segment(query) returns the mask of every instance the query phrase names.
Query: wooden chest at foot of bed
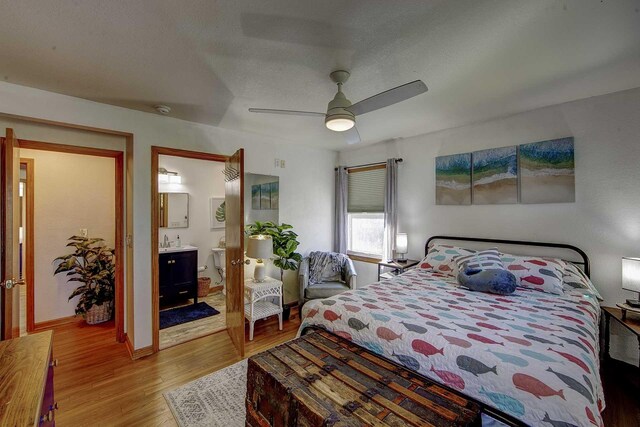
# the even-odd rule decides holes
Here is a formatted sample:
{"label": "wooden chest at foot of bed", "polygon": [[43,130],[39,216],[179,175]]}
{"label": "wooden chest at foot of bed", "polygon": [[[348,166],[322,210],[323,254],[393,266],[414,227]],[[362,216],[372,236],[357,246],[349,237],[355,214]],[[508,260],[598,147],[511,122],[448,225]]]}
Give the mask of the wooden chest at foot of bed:
{"label": "wooden chest at foot of bed", "polygon": [[384,360],[367,350],[335,335],[322,331],[316,331],[257,355],[250,358],[248,364],[246,405],[247,411],[246,426],[355,426],[368,425],[463,426],[480,425],[480,408],[478,404],[400,366]]}

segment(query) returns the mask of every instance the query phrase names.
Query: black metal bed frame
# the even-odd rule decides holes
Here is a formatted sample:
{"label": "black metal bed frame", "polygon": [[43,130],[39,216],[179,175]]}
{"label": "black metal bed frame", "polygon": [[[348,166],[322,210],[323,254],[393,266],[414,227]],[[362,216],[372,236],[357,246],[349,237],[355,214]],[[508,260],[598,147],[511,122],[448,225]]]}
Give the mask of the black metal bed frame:
{"label": "black metal bed frame", "polygon": [[[586,253],[581,249],[575,246],[567,244],[530,241],[509,240],[501,239],[483,238],[452,236],[443,236],[437,235],[429,238],[425,245],[425,257],[428,251],[430,243],[435,240],[470,242],[506,245],[541,247],[563,249],[571,251],[579,255],[582,261],[565,260],[581,266],[586,275],[590,278],[590,260]],[[466,395],[464,396],[480,405],[484,413],[510,426],[527,426],[523,422],[510,415],[496,409],[472,397]],[[323,327],[316,325],[308,326],[300,333],[304,335],[318,329],[332,333]],[[376,356],[399,368],[405,369],[407,368],[381,355],[376,354]],[[451,388],[445,384],[438,382],[439,386],[449,390],[456,394],[460,392]],[[437,382],[420,374],[416,372],[417,375],[424,378],[428,382]]]}
{"label": "black metal bed frame", "polygon": [[561,243],[554,243],[531,241],[507,240],[502,239],[484,238],[449,236],[432,236],[427,241],[425,245],[425,257],[428,252],[430,243],[435,240],[463,241],[472,242],[496,244],[508,245],[540,247],[564,249],[569,250],[577,254],[581,257],[582,261],[564,260],[574,264],[581,265],[585,274],[590,278],[590,260],[586,253],[581,249],[572,245]]}

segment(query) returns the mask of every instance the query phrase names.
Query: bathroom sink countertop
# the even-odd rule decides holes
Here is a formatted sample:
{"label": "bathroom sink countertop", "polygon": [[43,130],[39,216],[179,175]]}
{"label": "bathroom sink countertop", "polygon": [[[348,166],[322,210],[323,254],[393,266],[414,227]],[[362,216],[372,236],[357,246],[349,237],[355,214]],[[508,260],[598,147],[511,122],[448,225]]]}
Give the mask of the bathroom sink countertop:
{"label": "bathroom sink countertop", "polygon": [[185,246],[175,247],[163,248],[159,248],[159,253],[177,252],[198,250],[198,248],[194,246],[186,245]]}

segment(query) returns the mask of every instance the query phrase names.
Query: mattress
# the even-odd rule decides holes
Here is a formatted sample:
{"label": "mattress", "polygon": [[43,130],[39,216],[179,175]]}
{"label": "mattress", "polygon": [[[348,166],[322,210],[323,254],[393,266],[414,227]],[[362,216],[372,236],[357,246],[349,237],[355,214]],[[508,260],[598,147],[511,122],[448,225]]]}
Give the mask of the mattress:
{"label": "mattress", "polygon": [[568,290],[561,296],[520,288],[514,294],[503,296],[469,291],[456,285],[455,278],[425,269],[415,269],[398,276],[326,299],[311,301],[304,306],[300,333],[310,326],[319,326],[350,340],[406,367],[531,425],[602,426],[601,410],[605,407],[599,374],[598,339],[599,306],[595,297],[586,290]]}

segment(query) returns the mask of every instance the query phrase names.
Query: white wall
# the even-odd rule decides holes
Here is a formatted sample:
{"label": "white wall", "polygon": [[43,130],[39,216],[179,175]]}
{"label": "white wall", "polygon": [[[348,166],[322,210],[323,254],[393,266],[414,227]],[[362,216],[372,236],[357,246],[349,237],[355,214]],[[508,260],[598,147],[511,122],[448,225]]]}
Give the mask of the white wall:
{"label": "white wall", "polygon": [[[392,157],[402,157],[404,161],[399,168],[399,231],[409,233],[409,257],[418,259],[423,256],[425,240],[431,235],[446,234],[569,243],[584,249],[592,260],[592,280],[604,297],[606,305],[613,305],[635,295],[621,289],[621,256],[640,256],[640,88],[539,109],[504,118],[340,153],[340,165],[351,165],[379,161]],[[567,204],[468,206],[435,206],[434,159],[438,156],[557,138],[575,136],[576,202]],[[619,335],[612,337],[612,355],[637,363],[638,351],[636,339],[621,331],[615,331]],[[358,263],[358,282],[361,286],[372,277],[376,265]]]}
{"label": "white wall", "polygon": [[159,241],[163,242],[164,234],[171,241],[175,241],[179,234],[181,241],[181,245],[190,245],[198,247],[198,266],[207,266],[206,270],[198,275],[201,277],[208,277],[212,279],[211,287],[222,281],[214,266],[213,261],[212,247],[217,247],[219,241],[225,234],[224,229],[211,229],[209,199],[213,197],[224,197],[224,177],[222,173],[225,163],[171,156],[159,155],[159,167],[172,171],[178,172],[182,178],[182,184],[159,184],[159,192],[189,193],[189,228],[159,228]]}
{"label": "white wall", "polygon": [[55,258],[72,252],[66,245],[70,236],[79,234],[82,227],[88,229],[89,237],[102,237],[108,246],[113,247],[115,240],[115,159],[109,158],[35,150],[21,149],[21,157],[34,159],[34,319],[36,323],[73,316],[78,297],[68,301],[68,297],[79,284],[75,282],[68,282],[65,274],[53,275],[56,265],[52,262]]}
{"label": "white wall", "polygon": [[[0,82],[0,113],[12,114],[134,133],[134,230],[133,241],[135,261],[134,278],[134,306],[135,316],[134,347],[138,349],[151,345],[151,233],[150,218],[151,146],[179,147],[184,149],[222,154],[231,154],[239,148],[245,148],[245,172],[280,176],[280,220],[293,225],[300,236],[302,253],[312,250],[330,250],[332,246],[333,204],[333,169],[338,155],[333,151],[300,147],[294,144],[284,144],[279,139],[198,124],[103,104],[26,87]],[[274,168],[274,158],[286,160],[286,169]]]}

